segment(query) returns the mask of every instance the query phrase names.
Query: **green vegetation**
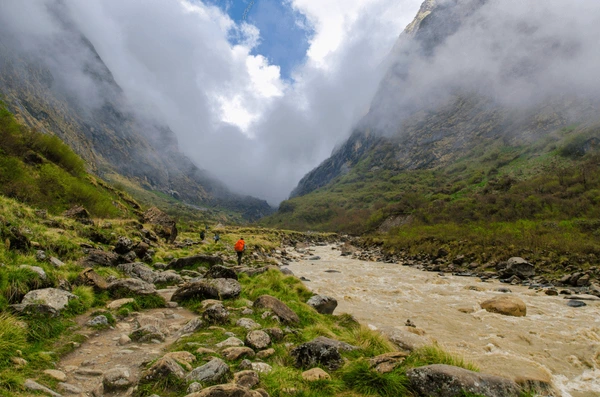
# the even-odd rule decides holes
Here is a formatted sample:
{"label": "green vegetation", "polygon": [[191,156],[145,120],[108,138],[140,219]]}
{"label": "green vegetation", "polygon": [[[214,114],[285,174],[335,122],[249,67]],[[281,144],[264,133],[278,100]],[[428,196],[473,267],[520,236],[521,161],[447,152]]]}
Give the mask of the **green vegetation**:
{"label": "green vegetation", "polygon": [[394,161],[395,145],[379,145],[347,174],[337,178],[328,185],[309,194],[282,202],[278,213],[263,220],[262,225],[274,227],[280,226],[300,230],[334,231],[370,236],[373,242],[384,244],[391,252],[403,250],[412,255],[423,254],[434,255],[440,247],[449,246],[451,254],[470,254],[473,260],[485,261],[523,254],[532,259],[560,259],[580,263],[596,263],[600,258],[600,163],[598,127],[571,126],[556,131],[527,146],[508,146],[503,142],[484,142],[457,161],[432,169],[404,170],[396,167]]}

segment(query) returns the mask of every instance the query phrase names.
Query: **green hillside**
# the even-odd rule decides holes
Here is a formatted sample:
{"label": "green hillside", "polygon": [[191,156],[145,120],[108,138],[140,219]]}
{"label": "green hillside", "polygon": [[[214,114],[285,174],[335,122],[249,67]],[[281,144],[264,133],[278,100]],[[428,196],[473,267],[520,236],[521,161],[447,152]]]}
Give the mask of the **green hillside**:
{"label": "green hillside", "polygon": [[337,231],[358,235],[365,233],[383,235],[388,244],[401,246],[415,252],[435,250],[446,241],[467,240],[480,248],[487,243],[498,254],[504,254],[511,244],[521,249],[544,249],[600,254],[600,128],[596,126],[579,127],[574,125],[554,131],[530,145],[508,146],[499,141],[485,141],[452,164],[430,169],[404,170],[394,169],[394,147],[391,140],[376,145],[345,175],[338,177],[325,186],[309,194],[283,201],[276,215],[263,220],[263,225],[287,227],[302,230]]}

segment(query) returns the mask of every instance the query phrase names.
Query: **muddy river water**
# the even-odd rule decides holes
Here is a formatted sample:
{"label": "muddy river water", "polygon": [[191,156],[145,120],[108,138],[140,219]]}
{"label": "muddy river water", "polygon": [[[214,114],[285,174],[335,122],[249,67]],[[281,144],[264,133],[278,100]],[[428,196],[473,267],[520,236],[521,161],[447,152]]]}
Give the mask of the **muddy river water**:
{"label": "muddy river water", "polygon": [[[328,246],[311,248],[320,260],[307,260],[291,263],[289,267],[296,276],[310,279],[305,283],[313,292],[334,297],[339,301],[335,314],[346,312],[354,315],[358,320],[375,328],[403,328],[408,318],[431,339],[451,353],[457,354],[478,365],[482,372],[518,379],[535,379],[553,383],[558,396],[571,397],[600,397],[600,302],[588,301],[586,307],[570,308],[563,296],[549,296],[526,287],[502,284],[497,281],[483,282],[476,278],[441,275],[395,264],[362,261],[340,256],[340,251]],[[479,307],[480,302],[503,293],[495,289],[510,287],[511,294],[523,300],[527,306],[527,315],[523,317],[511,317],[486,312]]]}

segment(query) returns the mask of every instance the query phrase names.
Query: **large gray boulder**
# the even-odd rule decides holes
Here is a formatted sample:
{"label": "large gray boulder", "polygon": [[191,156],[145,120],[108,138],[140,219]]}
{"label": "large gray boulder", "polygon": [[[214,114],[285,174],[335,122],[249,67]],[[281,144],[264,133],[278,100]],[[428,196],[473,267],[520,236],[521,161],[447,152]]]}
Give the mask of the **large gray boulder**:
{"label": "large gray boulder", "polygon": [[101,276],[97,273],[91,268],[87,268],[82,271],[77,277],[74,283],[76,285],[81,285],[90,286],[94,288],[98,292],[102,292],[108,288],[108,284],[105,278]]}
{"label": "large gray boulder", "polygon": [[113,252],[104,251],[95,249],[91,249],[87,251],[87,256],[81,260],[81,265],[84,267],[97,267],[95,266],[112,267],[117,265],[120,263],[121,259],[119,255]]}
{"label": "large gray boulder", "polygon": [[117,266],[118,269],[130,277],[139,279],[148,283],[154,283],[156,278],[155,272],[147,265],[138,261],[133,263],[128,263],[122,264]]}
{"label": "large gray boulder", "polygon": [[223,261],[220,257],[203,255],[197,255],[193,256],[174,259],[169,262],[167,268],[172,269],[181,269],[185,267],[189,267],[207,264],[211,267],[217,265],[223,265]]}
{"label": "large gray boulder", "polygon": [[171,299],[173,302],[181,302],[192,298],[205,299],[227,299],[234,298],[240,295],[241,291],[241,286],[239,282],[233,279],[222,279],[200,279],[186,283],[175,291]]}
{"label": "large gray boulder", "polygon": [[465,392],[472,394],[490,397],[518,397],[521,391],[519,386],[515,382],[511,380],[495,376],[478,373],[461,368],[447,365],[437,364],[411,369],[407,373],[412,388],[422,396],[433,397],[454,397],[460,395]]}
{"label": "large gray boulder", "polygon": [[253,306],[259,308],[265,308],[270,310],[285,323],[290,324],[296,324],[300,322],[299,316],[286,305],[278,299],[269,295],[262,295],[254,302]]}
{"label": "large gray boulder", "polygon": [[520,257],[511,257],[508,261],[499,263],[498,267],[501,277],[508,278],[506,277],[516,276],[522,279],[530,278],[535,276],[535,267],[524,259]]}
{"label": "large gray boulder", "polygon": [[27,293],[22,300],[21,304],[26,306],[31,305],[40,304],[48,306],[57,311],[65,309],[70,300],[79,299],[76,295],[63,290],[52,288],[46,288],[44,289],[34,290]]}
{"label": "large gray boulder", "polygon": [[337,306],[337,300],[331,297],[320,295],[313,295],[307,302],[308,305],[314,308],[318,312],[322,314],[332,314]]}
{"label": "large gray boulder", "polygon": [[143,380],[158,380],[166,378],[168,376],[173,376],[177,378],[181,379],[185,378],[185,372],[181,366],[177,362],[174,358],[168,357],[163,357],[158,360],[146,371],[142,375]]}
{"label": "large gray boulder", "polygon": [[215,279],[220,278],[229,278],[233,279],[238,280],[238,276],[236,272],[232,269],[221,265],[212,265],[209,269],[205,275],[206,278],[211,278]]}
{"label": "large gray boulder", "polygon": [[156,295],[157,292],[153,284],[148,283],[136,278],[125,278],[116,280],[108,285],[108,290],[112,296],[118,298],[125,297],[129,297],[139,295]]}
{"label": "large gray boulder", "polygon": [[196,368],[186,375],[186,379],[191,382],[191,381],[204,382],[218,382],[222,380],[226,377],[229,372],[229,366],[222,360],[218,358],[214,358],[206,364]]}
{"label": "large gray boulder", "polygon": [[303,368],[312,368],[316,366],[323,366],[331,370],[335,370],[339,368],[343,365],[343,360],[339,351],[340,348],[345,349],[347,344],[327,338],[321,337],[300,345],[292,350],[290,354],[295,360],[296,367]]}

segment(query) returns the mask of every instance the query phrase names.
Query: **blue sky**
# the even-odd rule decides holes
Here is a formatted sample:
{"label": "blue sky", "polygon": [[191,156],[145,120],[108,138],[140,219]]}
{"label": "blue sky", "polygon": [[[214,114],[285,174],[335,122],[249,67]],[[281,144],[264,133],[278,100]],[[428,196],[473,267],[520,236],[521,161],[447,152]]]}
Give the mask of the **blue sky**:
{"label": "blue sky", "polygon": [[[246,22],[255,26],[260,30],[260,44],[252,50],[252,55],[261,55],[267,58],[270,64],[280,66],[282,79],[289,79],[292,71],[296,66],[302,64],[306,57],[306,53],[309,47],[309,39],[314,33],[303,15],[295,11],[287,0],[207,0],[211,4],[216,5],[229,15],[237,23]],[[235,37],[230,40],[235,43]]]}

